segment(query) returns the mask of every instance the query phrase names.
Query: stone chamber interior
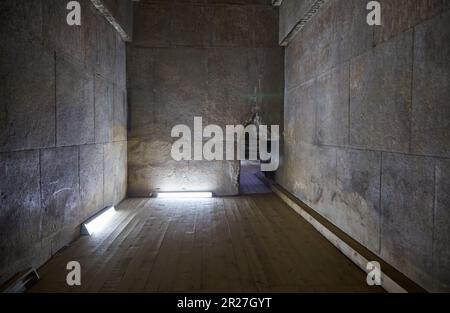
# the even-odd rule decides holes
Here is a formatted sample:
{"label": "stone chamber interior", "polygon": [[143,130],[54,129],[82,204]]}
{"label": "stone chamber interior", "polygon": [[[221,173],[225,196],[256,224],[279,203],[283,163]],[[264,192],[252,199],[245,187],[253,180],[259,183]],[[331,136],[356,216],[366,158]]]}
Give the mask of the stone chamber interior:
{"label": "stone chamber interior", "polygon": [[[106,207],[123,208],[122,223],[129,217],[135,231],[148,231],[148,241],[158,237],[165,224],[175,245],[177,231],[166,225],[178,217],[187,222],[175,224],[189,237],[188,223],[203,225],[205,232],[197,234],[205,245],[225,244],[228,240],[214,240],[214,236],[238,242],[234,249],[241,279],[221,287],[223,291],[268,290],[334,291],[325,280],[319,280],[328,290],[311,281],[294,290],[283,274],[287,267],[302,281],[301,264],[290,263],[288,253],[305,248],[295,240],[309,226],[282,203],[262,181],[268,181],[346,237],[426,292],[450,292],[450,0],[381,0],[381,26],[368,26],[366,0],[190,0],[81,0],[81,25],[70,26],[67,22],[67,0],[1,0],[0,11],[0,286],[29,267],[48,273],[57,266],[62,248],[74,245],[81,251],[86,238],[80,237],[80,224]],[[193,127],[194,117],[203,117],[203,125],[240,125],[256,118],[261,125],[281,125],[280,169],[270,175],[261,175],[256,163],[235,161],[176,161],[171,157],[172,129],[176,124]],[[210,202],[187,202],[179,213],[170,205],[146,199],[156,192],[209,191],[216,197]],[[99,279],[84,291],[116,291],[108,283],[109,263],[105,264]],[[257,273],[243,283],[247,257],[263,267],[271,265],[274,272]],[[189,285],[197,276],[189,272],[194,278],[181,280],[186,291],[210,290],[208,281]],[[161,246],[155,267],[170,264],[171,247]],[[160,285],[142,284],[145,291],[171,291],[155,273],[149,273]],[[152,244],[130,231],[120,244]],[[125,272],[119,290],[131,291],[131,273]],[[267,265],[256,251],[278,250],[280,257],[268,253]],[[324,248],[337,264],[348,264],[330,249]],[[310,239],[321,247],[326,244],[312,230]],[[233,262],[221,264],[214,255],[211,262],[223,270]],[[311,256],[320,257],[316,247],[307,246]],[[298,255],[291,260],[308,263],[306,255]],[[124,260],[104,256],[118,266]],[[349,278],[346,286],[361,292]],[[149,218],[147,208],[151,209],[156,218]],[[311,262],[311,273],[320,269]],[[245,238],[254,238],[247,247]]]}

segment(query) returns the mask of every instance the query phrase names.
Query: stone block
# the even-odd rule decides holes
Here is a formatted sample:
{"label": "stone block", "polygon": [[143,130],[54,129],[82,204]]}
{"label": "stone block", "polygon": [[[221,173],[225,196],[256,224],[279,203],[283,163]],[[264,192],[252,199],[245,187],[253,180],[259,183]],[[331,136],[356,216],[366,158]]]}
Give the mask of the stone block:
{"label": "stone block", "polygon": [[248,70],[249,66],[248,53],[247,49],[225,48],[214,48],[208,50],[207,65],[208,69],[207,76],[208,104],[203,113],[205,117],[204,124],[231,125],[242,124],[252,116],[252,92],[250,89],[250,74]]}
{"label": "stone block", "polygon": [[96,23],[97,35],[97,41],[96,52],[97,56],[96,65],[96,72],[103,76],[103,77],[108,78],[113,81],[115,81],[116,75],[116,41],[120,40],[117,35],[116,31],[104,17],[98,14]]}
{"label": "stone block", "polygon": [[450,218],[450,161],[448,160],[437,161],[436,172],[436,201],[434,229],[433,261],[434,285],[433,290],[437,292],[450,292],[450,226],[449,222]]}
{"label": "stone block", "polygon": [[105,80],[99,75],[95,75],[95,143],[105,143],[113,141],[114,119],[114,86],[110,83]]}
{"label": "stone block", "polygon": [[216,161],[212,162],[202,161],[182,161],[178,162],[172,159],[171,154],[171,142],[164,139],[157,140],[153,138],[141,138],[130,139],[128,147],[129,163],[129,190],[128,195],[142,197],[158,191],[211,191],[218,195],[237,195],[239,191],[239,183],[238,179],[239,167],[239,162]]}
{"label": "stone block", "polygon": [[[330,2],[322,7],[315,17],[306,25],[302,31],[295,36],[287,48],[286,59],[286,68],[291,63],[294,67],[291,74],[287,73],[287,86],[297,85],[320,75],[345,62],[371,48],[373,40],[373,28],[369,27],[366,22],[366,18],[367,12],[361,4],[360,0],[350,0],[346,1],[336,1]],[[292,49],[291,56],[287,51]],[[295,60],[289,60],[292,56]]]}
{"label": "stone block", "polygon": [[139,27],[134,29],[133,44],[137,46],[154,47],[166,47],[171,45],[171,40],[172,7],[167,4],[153,4],[141,2],[142,3],[134,4],[134,21],[135,25],[139,25]]}
{"label": "stone block", "polygon": [[[41,206],[40,186],[39,155],[39,151],[26,151],[22,152],[0,153],[0,201],[1,205],[0,214],[0,249],[2,253],[0,260],[0,275],[2,270],[16,261],[16,258],[23,254],[29,245],[38,241],[40,234]],[[7,277],[0,277],[1,280]],[[8,274],[13,275],[15,272]]]}
{"label": "stone block", "polygon": [[432,288],[432,260],[431,256],[433,251],[433,212],[435,192],[434,171],[435,162],[431,159],[411,156],[391,154],[383,154],[381,201],[382,218],[381,223],[381,257],[390,264],[425,288]]}
{"label": "stone block", "polygon": [[278,47],[278,32],[279,16],[278,9],[274,7],[255,6],[253,9],[252,23],[250,27],[253,38],[252,46],[261,47]]}
{"label": "stone block", "polygon": [[332,221],[353,238],[358,241],[374,253],[379,253],[380,219],[380,184],[381,162],[381,153],[377,152],[339,149],[337,152],[337,191],[333,199],[337,214],[337,219]]}
{"label": "stone block", "polygon": [[[295,136],[296,132],[297,124],[297,113],[298,103],[300,95],[300,88],[295,88],[285,92],[285,97],[284,120],[284,128],[283,139],[285,143],[284,148],[287,151],[291,152],[290,147],[294,147],[296,138]],[[289,153],[285,153],[286,157]]]}
{"label": "stone block", "polygon": [[[67,2],[58,0],[48,0],[42,2],[43,22],[42,26],[44,39],[48,46],[55,48],[57,52],[66,54],[73,58],[77,59],[80,62],[84,62],[85,58],[85,32],[83,26],[73,26],[69,26],[66,21],[68,12],[67,7]],[[82,7],[86,8],[90,3],[90,1],[82,0]],[[82,20],[82,25],[83,25],[83,18]]]}
{"label": "stone block", "polygon": [[119,35],[116,35],[116,42],[115,65],[115,82],[117,86],[123,90],[126,90],[127,86],[127,69],[126,46],[125,42],[121,39]]}
{"label": "stone block", "polygon": [[[143,89],[134,89],[128,89],[128,95],[130,103],[129,107],[128,132],[128,138],[132,138],[140,136],[147,136],[154,133],[156,129],[160,126],[159,121],[157,121],[154,113],[155,111],[154,94],[152,90]],[[168,128],[167,130],[170,135],[170,131]]]}
{"label": "stone block", "polygon": [[147,196],[152,192],[160,190],[170,191],[174,191],[179,179],[185,178],[187,171],[187,162],[175,162],[171,157],[171,143],[168,139],[157,136],[145,137],[141,136],[138,138],[131,138],[128,142],[128,149],[129,185],[128,196]]}
{"label": "stone block", "polygon": [[104,206],[116,205],[122,201],[125,198],[127,190],[127,142],[120,142],[108,143],[104,145]]}
{"label": "stone block", "polygon": [[113,135],[114,141],[123,141],[127,140],[127,96],[125,91],[118,87],[114,85],[114,98],[113,105],[114,103],[113,112],[114,119],[113,124]]}
{"label": "stone block", "polygon": [[[355,57],[371,49],[373,45],[374,27],[367,24],[367,17],[368,11],[366,8],[366,3],[362,3],[361,0],[347,0],[345,1],[335,1],[331,3],[333,4],[330,8],[333,12],[333,20],[335,32],[333,39],[333,43],[338,54],[337,55],[338,63],[346,62]],[[382,8],[384,14],[384,8]]]}
{"label": "stone block", "polygon": [[89,73],[80,65],[61,58],[57,58],[56,69],[56,103],[57,145],[62,146],[87,144],[95,142],[94,119],[94,92],[93,75]]}
{"label": "stone block", "polygon": [[212,33],[212,46],[234,46],[247,47],[251,44],[249,11],[245,6],[225,5],[223,6],[212,6],[213,11],[212,16],[212,22],[210,30]]}
{"label": "stone block", "polygon": [[84,2],[81,2],[82,8],[82,25],[84,40],[84,60],[87,67],[94,69],[97,66],[98,40],[104,40],[98,37],[100,37],[98,24],[101,22],[101,18],[100,14],[97,10],[92,4],[90,0],[87,0],[88,2],[85,2],[86,0],[83,0]]}
{"label": "stone block", "polygon": [[283,107],[284,95],[283,60],[284,54],[282,48],[261,48],[249,50],[250,76],[250,91],[252,91],[251,98],[254,109],[259,115],[261,119],[261,123],[267,125],[282,125],[283,115]]}
{"label": "stone block", "polygon": [[50,147],[55,146],[55,79],[54,75],[55,67],[54,55],[37,41],[7,36],[1,40],[0,77],[1,82],[0,89],[0,151],[9,151]]}
{"label": "stone block", "polygon": [[156,120],[171,127],[181,124],[193,125],[194,116],[205,116],[204,109],[207,104],[207,82],[208,74],[207,51],[203,49],[191,48],[175,48],[173,49],[158,49],[156,57],[154,83],[155,100],[153,108]]}
{"label": "stone block", "polygon": [[171,44],[179,46],[211,46],[211,36],[210,27],[212,20],[211,11],[210,7],[202,5],[193,5],[188,3],[186,4],[175,4],[173,8],[172,19],[172,35]]}
{"label": "stone block", "polygon": [[80,201],[79,168],[79,147],[64,147],[62,148],[41,150],[41,183],[42,203],[43,211],[42,215],[41,236],[42,239],[54,235],[68,225],[73,225],[80,221]]}
{"label": "stone block", "polygon": [[80,221],[83,221],[90,217],[103,208],[103,177],[104,173],[103,168],[103,144],[97,145],[86,145],[80,146],[80,204],[81,208],[80,215]]}
{"label": "stone block", "polygon": [[133,0],[103,0],[104,5],[109,12],[113,17],[115,21],[123,30],[129,39],[133,38],[132,37],[133,27]]}
{"label": "stone block", "polygon": [[412,113],[412,152],[416,154],[450,157],[450,105],[450,14],[448,13],[440,17],[437,17],[416,27],[414,45],[415,45],[414,60],[413,106]]}
{"label": "stone block", "polygon": [[[303,46],[304,42],[301,38],[301,36],[296,36],[290,44],[290,45],[285,48],[285,89],[289,90],[299,85],[300,81],[300,58],[304,58],[308,55],[302,53],[304,50]],[[301,68],[303,72],[306,68]]]}
{"label": "stone block", "polygon": [[379,150],[399,152],[409,152],[410,139],[412,60],[412,32],[406,32],[394,39],[354,59],[351,64],[350,91],[350,146]]}
{"label": "stone block", "polygon": [[279,31],[279,41],[281,42],[291,31],[295,25],[299,22],[312,6],[316,0],[283,0],[282,4],[279,9],[280,18]]}
{"label": "stone block", "polygon": [[295,146],[294,156],[287,170],[293,172],[292,177],[293,185],[290,189],[296,196],[325,217],[333,221],[337,219],[337,213],[333,205],[332,201],[336,191],[336,149],[329,147],[320,147],[305,143],[300,143]]}
{"label": "stone block", "polygon": [[442,12],[442,0],[381,0],[380,2],[382,9],[382,25],[375,28],[375,43],[378,44],[388,40],[410,29],[420,23]]}
{"label": "stone block", "polygon": [[318,143],[328,145],[344,146],[348,144],[349,124],[349,71],[349,64],[346,63],[317,78],[316,87],[315,98],[317,110],[317,117],[316,134]]}
{"label": "stone block", "polygon": [[295,120],[296,118],[294,133],[295,143],[307,143],[311,144],[316,143],[316,120],[315,120],[317,108],[316,103],[316,95],[317,85],[315,80],[311,80],[294,89],[292,94],[287,97],[293,97],[293,99],[286,100],[297,106]]}
{"label": "stone block", "polygon": [[128,87],[131,89],[135,89],[152,90],[154,87],[154,80],[155,66],[157,51],[156,49],[143,48],[131,46],[129,45],[127,49],[127,74],[129,78]]}
{"label": "stone block", "polygon": [[2,0],[0,3],[0,32],[2,39],[8,36],[27,38],[34,36],[40,38],[42,37],[42,1],[40,0],[31,1],[25,0]]}

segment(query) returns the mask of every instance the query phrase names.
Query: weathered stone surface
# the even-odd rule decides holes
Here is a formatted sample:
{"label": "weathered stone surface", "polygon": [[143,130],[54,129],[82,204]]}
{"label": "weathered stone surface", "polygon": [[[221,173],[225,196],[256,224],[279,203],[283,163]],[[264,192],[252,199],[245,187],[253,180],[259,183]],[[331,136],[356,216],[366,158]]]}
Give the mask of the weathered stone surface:
{"label": "weathered stone surface", "polygon": [[[240,1],[231,3],[220,1],[180,1],[170,4],[164,3],[137,4],[145,10],[138,13],[141,20],[135,22],[136,40],[128,49],[129,111],[129,196],[146,196],[159,188],[167,191],[209,189],[219,194],[234,194],[238,192],[239,162],[217,162],[212,166],[205,162],[175,162],[170,155],[171,145],[176,139],[170,137],[172,128],[180,123],[192,127],[195,115],[203,117],[203,125],[214,124],[225,125],[246,123],[256,112],[265,123],[281,124],[283,79],[282,68],[282,48],[264,48],[273,38],[264,33],[264,29],[276,30],[276,17],[271,6],[252,6],[260,1]],[[150,32],[149,28],[159,29],[155,35]],[[163,17],[172,21],[164,26]],[[152,6],[154,12],[143,12]],[[164,13],[151,19],[156,12]]]}
{"label": "weathered stone surface", "polygon": [[[128,134],[128,138],[132,138],[142,136],[146,136],[153,133],[157,129],[161,126],[156,119],[155,116],[154,94],[152,90],[136,89],[128,89],[128,96],[130,100],[129,113],[128,126],[129,130]],[[165,126],[167,134],[170,134],[170,130]]]}
{"label": "weathered stone surface", "polygon": [[207,53],[205,49],[189,48],[174,48],[172,49],[159,49],[156,53],[157,60],[155,63],[154,89],[155,95],[154,112],[156,120],[163,124],[170,126],[169,131],[174,125],[188,123],[187,125],[193,125],[194,116],[202,116],[204,107],[207,102]]}
{"label": "weathered stone surface", "polygon": [[67,226],[76,224],[80,219],[79,168],[79,147],[65,147],[63,148],[41,150],[41,187],[43,212],[42,213],[41,238],[45,238],[53,235]]}
{"label": "weathered stone surface", "polygon": [[127,191],[127,142],[119,142],[109,143],[104,145],[104,206],[116,205],[124,199]]}
{"label": "weathered stone surface", "polygon": [[135,28],[139,28],[134,34],[133,45],[152,47],[166,47],[170,45],[171,31],[171,15],[172,11],[170,5],[142,3],[134,4],[134,20]]}
{"label": "weathered stone surface", "polygon": [[[432,243],[433,229],[434,166],[436,159],[384,153],[382,162],[380,157],[381,151],[390,151],[448,157],[448,102],[448,53],[448,13],[439,15],[442,3],[446,6],[446,1],[422,0],[382,1],[383,26],[374,28],[366,24],[367,10],[360,0],[329,1],[321,10],[292,41],[285,51],[285,122],[283,152],[280,169],[275,177],[280,184],[364,245],[429,290],[448,290],[448,227],[446,210],[435,216],[434,238],[441,237]],[[448,175],[442,164],[436,174],[436,206],[447,208],[446,186],[444,182]],[[285,1],[280,12],[280,29],[297,13],[285,9],[289,6],[300,6],[302,1]],[[320,150],[322,144],[341,147],[337,149],[337,172],[333,173],[333,152]],[[350,111],[344,99],[350,95]],[[345,129],[349,130],[349,141],[345,140]],[[382,172],[383,180],[380,193],[380,176]],[[350,81],[348,77],[348,61],[350,65]],[[347,66],[347,78],[344,73]]]}
{"label": "weathered stone surface", "polygon": [[279,32],[279,41],[281,42],[289,33],[293,28],[299,21],[308,11],[312,6],[316,0],[283,0],[282,4],[279,10],[280,17]]}
{"label": "weathered stone surface", "polygon": [[239,167],[240,169],[239,161],[230,162],[226,161],[215,161],[211,162],[205,161],[188,161],[188,174],[182,184],[186,190],[195,191],[210,191],[217,196],[222,196],[239,195]]}
{"label": "weathered stone surface", "polygon": [[99,75],[95,75],[95,143],[105,143],[113,141],[114,113],[114,86],[110,83],[105,80]]}
{"label": "weathered stone surface", "polygon": [[[14,245],[14,247],[9,247],[11,254],[12,258],[12,262],[5,267],[1,267],[0,272],[0,283],[2,284],[11,278],[16,274],[30,268],[31,267],[36,268],[40,268],[51,256],[51,247],[50,243],[46,242],[38,242],[29,243],[29,245],[25,246]],[[13,251],[15,247],[17,250]]]}
{"label": "weathered stone surface", "polygon": [[348,234],[373,252],[379,253],[380,217],[380,182],[381,160],[381,153],[377,152],[339,149],[337,152],[337,191],[333,199],[337,214],[336,224]]}
{"label": "weathered stone surface", "polygon": [[378,150],[401,152],[408,152],[410,139],[412,60],[412,32],[406,32],[400,36],[355,59],[351,64],[350,91],[350,145],[360,147]]}
{"label": "weathered stone surface", "polygon": [[448,13],[442,16],[424,23],[416,27],[415,36],[414,70],[412,124],[412,152],[417,154],[432,155],[450,157],[450,57],[450,14]]}
{"label": "weathered stone surface", "polygon": [[55,67],[53,54],[44,47],[38,41],[19,38],[14,36],[8,36],[1,39],[0,78],[1,82],[0,89],[0,151],[8,151],[50,147],[55,145],[55,79],[54,75]]}
{"label": "weathered stone surface", "polygon": [[116,42],[115,65],[115,82],[117,86],[123,90],[126,90],[127,86],[127,71],[126,66],[127,68],[126,57],[126,45],[124,41],[118,36],[120,35],[116,35]]}
{"label": "weathered stone surface", "polygon": [[297,118],[297,106],[298,108],[297,102],[299,99],[299,94],[300,88],[295,88],[285,92],[285,97],[284,120],[283,139],[285,143],[284,148],[285,150],[289,149],[289,154],[286,150],[284,154],[286,156],[292,153],[292,150],[288,148],[295,146],[295,138],[297,123],[296,124]]}
{"label": "weathered stone surface", "polygon": [[239,46],[243,47],[250,46],[251,42],[249,13],[246,7],[240,6],[227,5],[225,6],[210,6],[213,10],[212,17],[212,22],[210,31],[212,32],[212,46]]}
{"label": "weathered stone surface", "polygon": [[349,122],[348,118],[349,104],[349,64],[346,63],[326,73],[318,78],[316,84],[315,100],[317,109],[316,133],[318,144],[344,146],[348,144]]}
{"label": "weathered stone surface", "polygon": [[155,49],[135,47],[136,46],[128,46],[127,51],[127,74],[130,78],[128,84],[128,89],[141,89],[147,91],[152,90],[154,86],[154,75],[156,54],[157,50]]}
{"label": "weathered stone surface", "polygon": [[[121,41],[116,41],[117,33],[95,9],[90,0],[80,0],[82,8],[82,27],[73,27],[66,24],[67,2],[52,0],[15,1],[3,0],[0,5],[2,43],[0,43],[0,151],[28,150],[23,152],[0,153],[0,255],[0,284],[18,272],[31,267],[38,268],[59,250],[79,236],[81,220],[91,215],[103,207],[103,143],[113,140],[114,125],[113,106],[113,83],[125,92],[125,44]],[[113,188],[106,188],[113,202],[124,196],[126,189],[126,141],[108,150],[108,176]],[[118,136],[125,141],[126,102],[116,101],[121,104],[116,111],[116,124],[121,126]],[[96,140],[102,145],[83,146]],[[104,79],[97,75],[94,92],[94,74],[96,70]],[[71,147],[54,148],[56,144]]]}
{"label": "weathered stone surface", "polygon": [[[367,24],[367,16],[368,12],[366,8],[366,3],[362,3],[361,0],[351,0],[341,1],[333,1],[330,7],[334,14],[333,19],[335,33],[333,37],[335,48],[338,52],[337,57],[339,63],[346,62],[352,58],[357,56],[372,48],[373,46],[373,27]],[[383,8],[383,14],[385,9]]]}
{"label": "weathered stone surface", "polygon": [[173,12],[171,17],[172,21],[172,36],[171,42],[173,45],[188,46],[211,46],[211,34],[209,26],[211,23],[211,11],[208,6],[200,5],[193,5],[188,3],[186,4],[175,4],[173,8]]}
{"label": "weathered stone surface", "polygon": [[361,4],[360,0],[349,0],[345,1],[333,1],[322,7],[317,15],[306,25],[302,31],[295,36],[286,49],[286,84],[288,88],[292,87],[314,78],[328,71],[338,65],[348,61],[353,57],[358,55],[368,50],[372,47],[373,37],[373,29],[367,25],[366,20],[367,11]]}
{"label": "weathered stone surface", "polygon": [[449,222],[450,218],[450,161],[448,160],[437,161],[436,172],[436,202],[435,215],[433,255],[434,279],[435,284],[433,290],[440,292],[450,292],[450,226]]}
{"label": "weathered stone surface", "polygon": [[[301,57],[303,50],[303,41],[300,36],[296,36],[293,40],[290,45],[285,48],[285,87],[288,91],[294,87],[299,85],[300,73],[300,65]],[[306,70],[302,67],[302,71]]]}
{"label": "weathered stone surface", "polygon": [[255,10],[252,17],[253,22],[250,27],[251,27],[253,34],[253,46],[260,47],[278,47],[278,34],[276,25],[278,25],[279,18],[278,9],[274,7],[255,6],[254,9]]}
{"label": "weathered stone surface", "polygon": [[214,162],[200,161],[174,161],[171,157],[171,142],[164,140],[158,140],[151,138],[135,138],[129,140],[129,145],[128,149],[129,157],[129,189],[128,194],[131,196],[148,196],[151,192],[166,191],[211,191],[218,195],[235,195],[239,193],[238,178],[239,166],[239,162],[222,162],[218,161]]}
{"label": "weathered stone surface", "polygon": [[289,170],[294,172],[292,177],[293,185],[288,187],[290,191],[300,199],[315,209],[324,216],[331,220],[335,220],[337,214],[333,206],[332,200],[336,190],[336,148],[320,147],[305,143],[299,143],[292,149],[295,149],[294,153],[295,157],[292,158],[292,163],[289,167]]}
{"label": "weathered stone surface", "polygon": [[[25,152],[0,153],[0,233],[0,249],[2,253],[0,260],[0,269],[3,269],[16,261],[16,259],[23,255],[28,246],[39,240],[40,232],[41,202],[40,192],[39,151],[27,151]],[[0,282],[9,279],[1,274],[10,275],[15,273],[3,273],[0,270]]]}
{"label": "weathered stone surface", "polygon": [[208,68],[207,79],[208,83],[207,87],[208,95],[208,105],[206,109],[204,122],[205,124],[230,125],[241,124],[251,117],[252,113],[251,103],[250,76],[248,69],[248,51],[244,49],[228,48],[214,48],[208,50],[208,60],[207,64]]}
{"label": "weathered stone surface", "polygon": [[442,0],[381,0],[380,3],[383,11],[382,18],[382,26],[377,27],[375,30],[375,40],[377,44],[390,39],[424,21],[442,12]]}
{"label": "weathered stone surface", "polygon": [[[83,63],[85,59],[85,33],[83,27],[79,27],[69,26],[66,21],[68,12],[66,8],[68,2],[57,0],[42,1],[43,23],[42,25],[44,38],[48,45],[55,48],[58,52],[67,54]],[[90,5],[90,1],[84,0],[80,2],[84,8]]]}
{"label": "weathered stone surface", "polygon": [[96,72],[102,75],[103,77],[108,78],[114,81],[116,77],[115,75],[116,71],[115,61],[116,55],[116,41],[120,40],[117,35],[114,29],[100,14],[97,18],[96,26],[97,32],[97,52]]}
{"label": "weathered stone surface", "polygon": [[158,188],[168,191],[175,191],[179,181],[186,175],[187,169],[187,162],[177,162],[172,159],[170,154],[171,150],[171,142],[157,136],[146,138],[141,137],[129,139],[128,146],[129,189],[128,190],[128,196],[148,196],[151,192],[158,191]]}
{"label": "weathered stone surface", "polygon": [[261,123],[265,125],[280,125],[283,119],[283,107],[284,95],[283,62],[284,54],[282,49],[278,48],[259,48],[259,49],[249,49],[250,77],[250,91],[253,91],[251,98],[253,110],[257,112],[261,120]]}
{"label": "weathered stone surface", "polygon": [[114,112],[113,135],[114,141],[127,141],[127,99],[126,92],[119,88],[120,87],[114,86],[114,98],[113,105],[114,103],[113,114]]}
{"label": "weathered stone surface", "polygon": [[94,92],[93,75],[85,72],[83,68],[76,64],[58,57],[56,65],[56,85],[57,145],[61,146],[87,144],[95,142],[94,119]]}
{"label": "weathered stone surface", "polygon": [[40,0],[31,1],[25,0],[2,0],[0,3],[0,32],[2,39],[13,34],[28,38],[31,35],[41,38],[42,34],[42,1]]}
{"label": "weathered stone surface", "polygon": [[[287,100],[297,106],[295,119],[296,121],[294,132],[294,142],[299,143],[305,143],[312,144],[316,142],[316,122],[315,118],[317,109],[316,102],[316,92],[317,88],[316,81],[312,80],[303,84],[295,89],[291,95],[287,95]],[[288,99],[292,96],[292,100]]]}
{"label": "weathered stone surface", "polygon": [[434,161],[428,158],[390,154],[383,154],[382,185],[381,203],[382,217],[381,242],[381,257],[406,275],[415,279],[418,283],[426,288],[432,288],[432,256],[434,189]]}
{"label": "weathered stone surface", "polygon": [[125,35],[131,40],[133,31],[133,0],[104,0],[100,2],[102,2],[105,7],[112,16],[119,27],[120,26],[123,30]]}
{"label": "weathered stone surface", "polygon": [[80,215],[80,222],[88,218],[103,208],[103,177],[104,173],[103,166],[103,144],[97,145],[86,145],[80,146],[80,204],[81,208]]}
{"label": "weathered stone surface", "polygon": [[90,68],[95,68],[97,63],[98,43],[99,40],[105,40],[99,32],[98,23],[102,21],[102,18],[96,8],[92,5],[90,0],[87,0],[87,6],[81,3],[82,7],[82,25],[84,40],[84,60],[86,65]]}
{"label": "weathered stone surface", "polygon": [[340,51],[338,48],[339,41],[335,39],[337,29],[334,24],[334,11],[330,8],[326,9],[322,9],[312,22],[307,24],[303,31],[295,36],[287,48],[286,57],[286,65],[288,70],[286,74],[287,88],[301,84],[314,78],[328,70],[339,63],[339,55]]}

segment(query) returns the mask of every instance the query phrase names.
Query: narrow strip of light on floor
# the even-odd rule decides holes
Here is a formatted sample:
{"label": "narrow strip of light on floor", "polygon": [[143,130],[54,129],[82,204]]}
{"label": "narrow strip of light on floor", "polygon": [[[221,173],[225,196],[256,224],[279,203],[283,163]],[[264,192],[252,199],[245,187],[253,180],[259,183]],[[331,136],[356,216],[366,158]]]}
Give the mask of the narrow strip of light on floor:
{"label": "narrow strip of light on floor", "polygon": [[159,198],[170,198],[174,199],[199,198],[212,198],[212,192],[161,192],[163,193],[158,193],[157,196]]}
{"label": "narrow strip of light on floor", "polygon": [[82,229],[81,231],[82,235],[88,235],[90,236],[96,232],[102,230],[107,224],[109,222],[116,212],[115,207],[113,206],[108,208],[107,208],[96,215],[84,223],[82,225]]}

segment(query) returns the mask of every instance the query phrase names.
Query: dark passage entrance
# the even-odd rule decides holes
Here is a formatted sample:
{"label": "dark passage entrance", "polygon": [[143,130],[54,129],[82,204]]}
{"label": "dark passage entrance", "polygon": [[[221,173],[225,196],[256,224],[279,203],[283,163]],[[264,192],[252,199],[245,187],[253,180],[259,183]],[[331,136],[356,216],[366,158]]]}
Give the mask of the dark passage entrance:
{"label": "dark passage entrance", "polygon": [[261,166],[259,161],[248,161],[246,160],[241,162],[240,187],[240,194],[259,194],[270,193],[270,189],[258,178],[258,175],[262,177],[263,173],[261,171]]}

